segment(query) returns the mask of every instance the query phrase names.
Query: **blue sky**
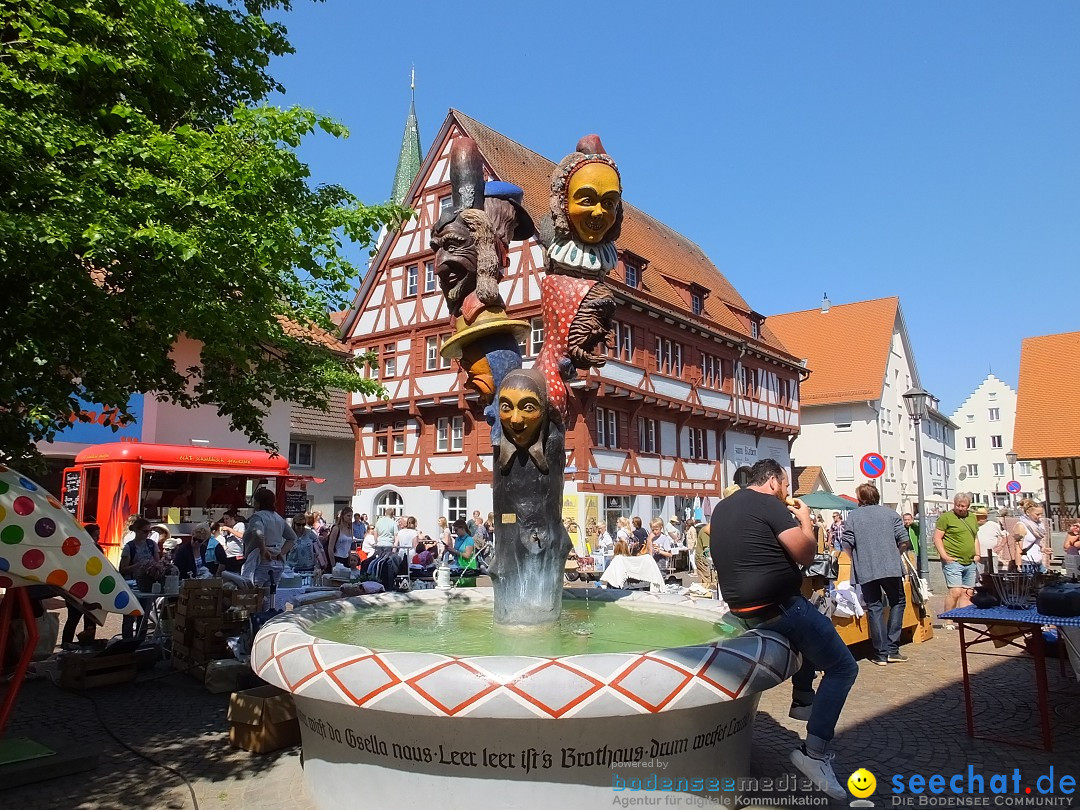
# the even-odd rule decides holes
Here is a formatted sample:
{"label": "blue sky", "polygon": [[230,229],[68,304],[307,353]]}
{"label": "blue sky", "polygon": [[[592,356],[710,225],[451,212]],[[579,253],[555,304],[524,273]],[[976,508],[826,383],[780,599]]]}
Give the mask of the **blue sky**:
{"label": "blue sky", "polygon": [[[1022,337],[1080,329],[1074,305],[1080,299],[1080,3],[931,2],[877,3],[836,2],[566,3],[366,3],[330,0],[321,4],[300,3],[284,18],[297,53],[274,63],[273,71],[288,89],[283,101],[314,108],[349,125],[353,136],[344,142],[315,136],[300,149],[316,181],[341,183],[370,203],[388,198],[407,109],[409,66],[416,64],[418,113],[424,150],[453,106],[556,161],[586,132],[597,132],[620,165],[626,198],[698,243],[756,310],[769,314],[816,307],[826,290],[834,304],[899,294],[924,383],[951,413],[990,370],[1015,386]],[[858,335],[851,335],[853,361],[859,350]]]}

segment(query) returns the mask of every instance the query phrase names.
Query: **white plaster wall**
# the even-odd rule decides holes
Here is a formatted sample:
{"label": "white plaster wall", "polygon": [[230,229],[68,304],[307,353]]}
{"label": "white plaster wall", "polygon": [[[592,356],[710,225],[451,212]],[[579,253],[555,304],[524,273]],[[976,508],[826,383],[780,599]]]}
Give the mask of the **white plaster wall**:
{"label": "white plaster wall", "polygon": [[325,478],[325,482],[321,484],[309,481],[307,487],[310,509],[322,511],[325,516],[333,514],[334,498],[349,500],[352,496],[354,449],[354,442],[347,440],[299,436],[294,434],[293,441],[312,442],[315,446],[315,465],[310,468],[295,467],[291,469],[294,474]]}

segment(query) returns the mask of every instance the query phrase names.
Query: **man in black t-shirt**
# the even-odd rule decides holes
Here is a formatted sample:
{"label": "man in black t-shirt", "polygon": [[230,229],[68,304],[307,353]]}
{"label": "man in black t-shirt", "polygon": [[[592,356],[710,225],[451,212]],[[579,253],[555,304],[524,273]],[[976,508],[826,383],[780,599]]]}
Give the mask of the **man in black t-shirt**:
{"label": "man in black t-shirt", "polygon": [[[794,649],[802,655],[803,665],[793,677],[793,699],[788,716],[808,723],[805,743],[790,754],[791,762],[819,788],[835,799],[847,798],[847,792],[836,779],[827,748],[834,735],[836,723],[859,668],[830,621],[800,594],[803,576],[799,567],[813,561],[817,543],[810,512],[804,503],[789,499],[786,471],[773,459],[762,459],[751,468],[747,487],[723,499],[712,512],[710,528],[711,556],[717,572],[720,592],[730,609],[751,628],[775,632],[787,638]],[[825,673],[815,696],[814,687],[816,669]]]}

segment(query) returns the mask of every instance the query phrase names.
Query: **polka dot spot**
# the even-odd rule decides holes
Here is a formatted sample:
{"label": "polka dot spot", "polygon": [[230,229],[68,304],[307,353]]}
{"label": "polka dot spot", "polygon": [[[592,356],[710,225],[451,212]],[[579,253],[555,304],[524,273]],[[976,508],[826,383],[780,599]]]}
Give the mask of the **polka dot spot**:
{"label": "polka dot spot", "polygon": [[130,612],[131,617],[132,616],[139,617],[143,615],[143,611],[140,609],[135,609]]}
{"label": "polka dot spot", "polygon": [[9,484],[4,481],[0,481],[0,494],[6,494],[9,489]]}
{"label": "polka dot spot", "polygon": [[75,537],[67,537],[64,541],[61,547],[62,552],[67,556],[73,556],[78,552],[81,547],[81,541]]}
{"label": "polka dot spot", "polygon": [[0,571],[8,571],[10,567],[9,561],[5,557],[0,557]]}
{"label": "polka dot spot", "polygon": [[20,526],[14,525],[9,525],[0,530],[0,542],[10,545],[18,544],[24,539],[24,531]]}
{"label": "polka dot spot", "polygon": [[116,581],[114,577],[110,576],[106,576],[99,582],[99,589],[102,594],[109,594],[116,588]]}
{"label": "polka dot spot", "polygon": [[55,508],[60,509],[62,505],[57,499],[50,495],[47,497],[47,501],[51,506]]}
{"label": "polka dot spot", "polygon": [[85,568],[87,575],[95,576],[101,572],[102,568],[102,563],[100,559],[95,556],[87,561]]}
{"label": "polka dot spot", "polygon": [[6,576],[0,576],[0,588],[5,588],[5,589],[13,587],[14,583],[12,579]]}
{"label": "polka dot spot", "polygon": [[122,591],[115,596],[114,604],[116,609],[123,609],[128,605],[130,598],[126,591]]}
{"label": "polka dot spot", "polygon": [[0,505],[0,521],[1,521],[5,520],[6,516],[6,509],[4,506]]}
{"label": "polka dot spot", "polygon": [[89,588],[86,582],[79,581],[73,584],[68,590],[72,595],[79,599],[83,599],[87,595]]}
{"label": "polka dot spot", "polygon": [[31,514],[34,509],[34,503],[31,498],[24,496],[20,496],[14,500],[12,507],[16,514],[23,516]]}
{"label": "polka dot spot", "polygon": [[40,567],[45,562],[45,556],[42,550],[34,548],[25,552],[22,557],[22,564],[28,569],[34,570]]}
{"label": "polka dot spot", "polygon": [[25,489],[29,491],[37,491],[38,487],[35,483],[24,477],[19,477],[19,484]]}
{"label": "polka dot spot", "polygon": [[52,536],[56,530],[56,525],[55,521],[49,518],[40,518],[35,524],[35,532],[39,537],[46,538]]}
{"label": "polka dot spot", "polygon": [[58,587],[63,587],[66,583],[68,579],[68,573],[60,569],[56,569],[49,574],[46,578],[46,583]]}

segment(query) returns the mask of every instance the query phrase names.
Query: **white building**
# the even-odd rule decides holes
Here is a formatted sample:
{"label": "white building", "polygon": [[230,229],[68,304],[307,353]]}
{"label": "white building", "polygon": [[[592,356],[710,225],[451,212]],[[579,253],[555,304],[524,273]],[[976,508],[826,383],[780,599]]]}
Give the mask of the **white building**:
{"label": "white building", "polygon": [[[792,448],[793,464],[822,466],[835,492],[851,496],[867,477],[860,472],[860,461],[867,453],[878,453],[886,460],[885,472],[877,481],[883,503],[904,512],[912,509],[917,498],[918,475],[914,431],[904,405],[903,394],[920,382],[898,298],[893,297],[834,306],[826,298],[820,308],[769,317],[767,323],[791,354],[803,358],[811,375],[801,386],[801,431]],[[935,479],[932,470],[939,470],[940,487],[925,486],[927,509],[933,511],[937,499],[945,500],[952,464],[949,448],[953,427],[939,414],[925,421],[923,453],[930,483]]]}
{"label": "white building", "polygon": [[[922,446],[926,476],[924,480],[925,491],[924,496],[929,511],[944,511],[951,507],[951,500],[958,490],[957,477],[957,425],[935,407],[931,407],[922,426],[923,433]],[[902,495],[909,499],[917,494],[917,478],[910,474],[909,479],[901,482]]]}
{"label": "white building", "polygon": [[958,425],[957,442],[958,479],[960,488],[972,492],[975,502],[992,506],[1006,506],[1012,502],[1006,486],[1014,473],[1023,488],[1017,499],[1036,496],[1042,487],[1041,470],[1038,461],[1021,461],[1012,470],[1005,455],[1013,448],[1017,401],[1017,394],[1012,387],[991,373],[977,387],[954,413],[952,419]]}

